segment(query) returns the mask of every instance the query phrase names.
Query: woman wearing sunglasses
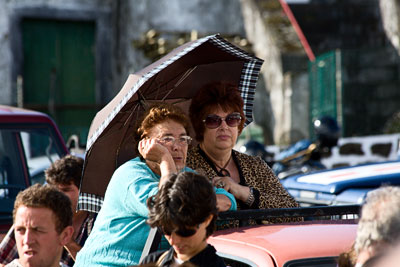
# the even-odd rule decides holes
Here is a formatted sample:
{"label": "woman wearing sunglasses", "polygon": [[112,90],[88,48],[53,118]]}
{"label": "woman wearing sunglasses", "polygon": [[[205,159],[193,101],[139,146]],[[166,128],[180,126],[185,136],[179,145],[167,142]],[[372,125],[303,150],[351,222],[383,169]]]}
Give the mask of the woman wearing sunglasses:
{"label": "woman wearing sunglasses", "polygon": [[217,216],[216,197],[213,187],[209,180],[203,176],[195,173],[183,172],[169,177],[156,195],[148,199],[147,203],[149,210],[149,218],[146,222],[152,227],[157,227],[164,235],[172,247],[165,252],[155,252],[147,256],[142,263],[156,262],[158,266],[177,266],[183,263],[189,262],[199,267],[219,267],[225,266],[223,259],[216,255],[216,249],[207,243],[207,238],[214,232],[215,226],[215,221]]}
{"label": "woman wearing sunglasses", "polygon": [[[209,177],[215,186],[222,188],[234,195],[237,201],[238,209],[279,208],[298,207],[297,203],[283,187],[266,163],[261,158],[244,154],[232,149],[244,127],[243,100],[237,87],[231,84],[223,82],[217,82],[206,85],[200,89],[193,99],[189,111],[189,115],[199,144],[191,148],[188,153],[187,166]],[[289,219],[273,219],[274,222],[281,222]]]}
{"label": "woman wearing sunglasses", "polygon": [[[130,160],[119,167],[114,173],[108,185],[102,207],[98,215],[92,231],[83,247],[79,252],[74,266],[78,267],[95,266],[126,266],[138,264],[150,229],[146,222],[148,212],[146,201],[149,197],[155,195],[163,184],[167,182],[170,174],[183,171],[193,171],[185,167],[188,146],[192,140],[187,134],[190,125],[190,121],[180,108],[167,104],[157,104],[148,109],[138,127],[135,140],[140,141],[136,147],[141,156]],[[218,192],[231,201],[230,207],[236,210],[236,202],[232,195],[223,190]]]}

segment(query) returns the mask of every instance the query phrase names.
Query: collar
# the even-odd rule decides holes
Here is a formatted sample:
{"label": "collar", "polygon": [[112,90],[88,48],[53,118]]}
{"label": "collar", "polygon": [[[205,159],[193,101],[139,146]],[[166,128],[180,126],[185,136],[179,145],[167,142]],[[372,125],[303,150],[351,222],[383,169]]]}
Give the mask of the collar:
{"label": "collar", "polygon": [[[205,160],[208,164],[215,172],[218,176],[226,176],[221,173],[221,172],[217,170],[215,163],[209,158],[205,152],[201,149],[200,145],[199,143],[197,147],[199,152],[199,153]],[[233,159],[234,155],[234,154],[231,150],[231,155]]]}
{"label": "collar", "polygon": [[[244,177],[242,169],[239,163],[238,154],[240,157],[240,153],[232,149],[231,156],[232,154],[232,159],[234,162],[239,172],[240,182],[239,184],[242,185],[247,186],[247,184]],[[203,158],[206,162],[218,176],[223,176],[216,168],[214,163],[213,162],[206,154],[201,148],[200,145],[197,145],[197,148],[199,155],[203,157]]]}
{"label": "collar", "polygon": [[[206,266],[203,264],[208,262],[206,261],[212,261],[212,259],[217,257],[215,248],[209,244],[208,244],[205,249],[204,249],[197,254],[188,261],[198,266]],[[175,252],[172,246],[168,251],[160,266],[170,266],[174,261],[174,254]]]}

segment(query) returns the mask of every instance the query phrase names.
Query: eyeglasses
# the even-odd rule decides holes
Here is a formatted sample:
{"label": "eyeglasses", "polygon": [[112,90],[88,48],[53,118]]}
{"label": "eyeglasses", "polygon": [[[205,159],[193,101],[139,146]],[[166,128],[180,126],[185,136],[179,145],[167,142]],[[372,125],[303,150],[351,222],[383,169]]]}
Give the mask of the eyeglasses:
{"label": "eyeglasses", "polygon": [[172,136],[163,136],[165,137],[158,138],[158,141],[163,144],[166,145],[174,145],[176,141],[181,146],[189,145],[191,143],[192,139],[190,136],[181,136],[178,138],[176,138]]}
{"label": "eyeglasses", "polygon": [[193,228],[191,229],[186,228],[182,229],[174,230],[172,231],[168,229],[166,229],[162,227],[158,227],[158,231],[162,233],[163,235],[170,236],[173,232],[181,237],[189,237],[195,235],[198,230],[200,226],[201,225],[197,225],[197,226],[194,230]]}
{"label": "eyeglasses", "polygon": [[206,117],[207,118],[202,121],[204,122],[206,127],[210,129],[214,129],[219,127],[222,123],[223,119],[229,127],[234,127],[238,126],[242,118],[241,117],[240,113],[236,112],[235,112],[228,115],[224,118],[221,117],[215,114],[211,114]]}

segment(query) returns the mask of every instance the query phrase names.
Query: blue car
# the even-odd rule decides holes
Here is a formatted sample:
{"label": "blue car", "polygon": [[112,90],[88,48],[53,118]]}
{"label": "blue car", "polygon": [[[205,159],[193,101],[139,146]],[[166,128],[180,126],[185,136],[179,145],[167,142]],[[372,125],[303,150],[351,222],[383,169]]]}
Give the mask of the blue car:
{"label": "blue car", "polygon": [[361,165],[349,167],[326,170],[305,174],[293,176],[282,180],[282,184],[288,191],[302,206],[323,205],[338,205],[361,204],[368,192],[383,185],[400,185],[400,161],[392,161],[379,163]]}

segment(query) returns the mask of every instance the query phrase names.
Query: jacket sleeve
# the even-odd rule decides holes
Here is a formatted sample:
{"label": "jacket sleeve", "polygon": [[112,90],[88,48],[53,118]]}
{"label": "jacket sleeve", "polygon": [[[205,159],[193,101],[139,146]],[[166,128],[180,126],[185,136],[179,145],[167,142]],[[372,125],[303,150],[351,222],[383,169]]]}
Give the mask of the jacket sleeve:
{"label": "jacket sleeve", "polygon": [[228,192],[224,189],[222,188],[218,188],[214,187],[216,194],[219,194],[227,196],[230,200],[231,202],[231,206],[229,210],[237,210],[237,203],[235,198],[232,194]]}
{"label": "jacket sleeve", "polygon": [[[133,169],[128,173],[123,174],[126,175],[130,175],[132,182],[128,185],[128,189],[125,193],[124,205],[131,211],[134,212],[140,216],[144,217],[148,217],[148,211],[146,202],[148,198],[157,194],[159,181],[150,171],[149,169],[141,167],[137,167]],[[123,194],[124,190],[121,190],[120,194]]]}
{"label": "jacket sleeve", "polygon": [[[257,157],[253,157],[252,168],[252,175],[253,179],[249,179],[248,185],[253,186],[258,192],[259,199],[258,202],[258,208],[262,209],[279,208],[284,208],[299,207],[299,204],[295,200],[286,190],[282,185],[279,180],[274,174],[270,167],[261,158]],[[296,217],[294,218],[276,218],[268,220],[271,223],[276,223],[297,221],[301,221],[304,219],[301,217]]]}
{"label": "jacket sleeve", "polygon": [[246,155],[238,152],[239,163],[241,168],[247,185],[253,187],[257,191],[258,201],[258,208],[283,208],[298,207],[298,203],[294,199],[285,189],[266,162],[259,157]]}
{"label": "jacket sleeve", "polygon": [[286,190],[282,185],[279,180],[274,174],[270,167],[260,158],[254,156],[254,165],[252,169],[254,173],[253,176],[257,178],[249,181],[249,185],[253,186],[257,190],[259,191],[259,208],[282,208],[299,207],[298,203],[294,199]]}
{"label": "jacket sleeve", "polygon": [[14,226],[12,226],[5,236],[0,244],[0,263],[3,264],[7,264],[14,260],[14,259],[18,258],[18,254],[16,242],[14,232]]}

